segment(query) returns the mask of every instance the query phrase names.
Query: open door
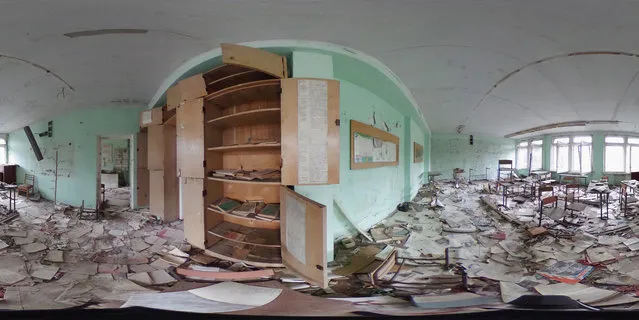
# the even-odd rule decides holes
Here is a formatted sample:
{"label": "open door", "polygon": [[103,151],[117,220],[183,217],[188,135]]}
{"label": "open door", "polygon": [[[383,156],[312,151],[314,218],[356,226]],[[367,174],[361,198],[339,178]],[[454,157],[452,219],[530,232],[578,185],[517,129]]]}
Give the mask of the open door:
{"label": "open door", "polygon": [[148,136],[146,132],[141,132],[137,134],[137,142],[136,157],[137,161],[136,198],[136,203],[135,201],[137,207],[144,207],[149,205],[149,172],[147,166],[147,142]]}
{"label": "open door", "polygon": [[322,79],[291,78],[281,80],[281,141],[282,159],[281,180],[283,185],[312,185],[339,184],[340,131],[339,112],[339,81]]}
{"label": "open door", "polygon": [[233,64],[257,70],[269,74],[278,78],[287,78],[288,76],[286,57],[282,56],[259,49],[235,44],[221,44],[223,63],[226,64]]}
{"label": "open door", "polygon": [[326,240],[327,218],[326,207],[282,186],[280,193],[280,210],[281,220],[280,224],[282,261],[285,266],[296,272],[308,282],[323,288],[328,287]]}

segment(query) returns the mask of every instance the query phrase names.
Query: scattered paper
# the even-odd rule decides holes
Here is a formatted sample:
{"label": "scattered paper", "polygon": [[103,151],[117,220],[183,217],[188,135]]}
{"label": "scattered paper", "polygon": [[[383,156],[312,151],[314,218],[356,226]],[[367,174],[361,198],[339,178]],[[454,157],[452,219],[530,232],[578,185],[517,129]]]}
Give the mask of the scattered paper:
{"label": "scattered paper", "polygon": [[524,295],[533,294],[528,290],[512,282],[508,282],[500,281],[500,290],[503,303],[509,303]]}
{"label": "scattered paper", "polygon": [[545,268],[538,271],[539,274],[549,279],[565,283],[572,284],[578,283],[594,270],[594,267],[590,266],[586,266],[576,262],[560,261],[550,266]]}
{"label": "scattered paper", "polygon": [[138,294],[131,296],[120,308],[137,307],[143,307],[162,310],[201,313],[209,314],[214,313],[228,312],[252,309],[256,306],[240,304],[231,304],[202,298],[187,291],[180,292],[156,293]]}
{"label": "scattered paper", "polygon": [[254,306],[262,306],[276,299],[282,291],[282,289],[262,287],[253,286],[232,282],[222,282],[222,283],[206,287],[189,290],[189,292],[205,299],[232,304],[242,304]]}
{"label": "scattered paper", "polygon": [[58,267],[45,265],[36,265],[31,272],[31,276],[37,278],[45,280],[50,280],[55,276],[59,269]]}

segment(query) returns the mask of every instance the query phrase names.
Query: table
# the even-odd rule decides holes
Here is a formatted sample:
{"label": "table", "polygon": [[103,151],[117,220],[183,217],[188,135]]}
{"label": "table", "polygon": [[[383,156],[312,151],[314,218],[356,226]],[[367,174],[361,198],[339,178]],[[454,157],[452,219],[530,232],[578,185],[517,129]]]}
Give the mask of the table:
{"label": "table", "polygon": [[562,182],[562,178],[568,177],[572,177],[578,179],[583,179],[583,184],[585,188],[587,185],[587,175],[575,174],[569,174],[565,173],[563,174],[559,174],[559,179],[560,183]]}
{"label": "table", "polygon": [[428,172],[428,183],[434,183],[435,179],[435,177],[439,176],[442,174],[439,172]]}
{"label": "table", "polygon": [[[609,215],[609,196],[611,192],[609,188],[604,190],[594,189],[590,192],[595,193],[596,193],[598,197],[600,209],[600,219],[605,220],[609,219],[608,213]],[[605,200],[606,211],[605,213],[606,215],[604,219],[603,212],[604,214],[603,210],[604,202]]]}

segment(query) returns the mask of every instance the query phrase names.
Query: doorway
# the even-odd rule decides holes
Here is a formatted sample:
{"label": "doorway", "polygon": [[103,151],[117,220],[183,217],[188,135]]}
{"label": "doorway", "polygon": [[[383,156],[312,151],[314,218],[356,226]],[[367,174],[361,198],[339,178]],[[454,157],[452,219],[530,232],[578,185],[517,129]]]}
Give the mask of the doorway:
{"label": "doorway", "polygon": [[135,168],[134,164],[135,154],[133,146],[133,135],[125,135],[123,136],[98,136],[98,172],[97,177],[98,197],[97,201],[100,209],[116,209],[134,208],[133,193],[134,177],[134,173]]}

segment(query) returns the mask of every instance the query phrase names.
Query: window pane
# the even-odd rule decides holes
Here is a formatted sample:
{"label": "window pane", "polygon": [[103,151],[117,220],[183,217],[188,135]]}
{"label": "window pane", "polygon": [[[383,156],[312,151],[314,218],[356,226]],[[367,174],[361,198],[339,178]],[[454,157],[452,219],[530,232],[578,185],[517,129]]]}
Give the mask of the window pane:
{"label": "window pane", "polygon": [[534,170],[538,170],[542,169],[542,148],[540,147],[533,147],[532,150],[532,160],[531,169]]}
{"label": "window pane", "polygon": [[533,144],[531,145],[535,145],[539,146],[543,145],[543,140],[535,140],[531,142]]}
{"label": "window pane", "polygon": [[517,151],[517,159],[516,168],[519,169],[524,169],[528,167],[528,150],[525,146],[524,148],[518,148]]}
{"label": "window pane", "polygon": [[565,144],[569,143],[569,138],[567,137],[562,137],[560,138],[555,138],[553,141],[553,143],[558,144]]}
{"label": "window pane", "polygon": [[522,142],[521,142],[517,145],[520,147],[526,147],[528,146],[528,142],[526,141]]}
{"label": "window pane", "polygon": [[628,143],[631,144],[639,144],[639,138],[628,138]]}
{"label": "window pane", "polygon": [[624,172],[624,146],[605,146],[605,167],[604,172]]}
{"label": "window pane", "polygon": [[559,146],[557,155],[558,157],[557,161],[558,165],[557,172],[565,172],[569,171],[569,146],[565,145],[563,146]]}
{"label": "window pane", "polygon": [[585,145],[583,146],[582,147],[582,165],[581,172],[584,173],[590,173],[592,169],[592,149],[590,145]]}
{"label": "window pane", "polygon": [[6,164],[7,155],[6,152],[6,146],[0,146],[0,164]]}
{"label": "window pane", "polygon": [[623,137],[619,137],[609,136],[610,137],[605,137],[605,142],[608,143],[624,143],[624,139]]}
{"label": "window pane", "polygon": [[639,147],[637,146],[633,146],[631,147],[630,148],[630,172],[635,172],[639,171]]}
{"label": "window pane", "polygon": [[573,142],[576,143],[591,143],[592,141],[592,137],[588,136],[577,136],[573,138]]}
{"label": "window pane", "polygon": [[6,143],[6,139],[4,138],[0,138],[0,145],[5,145]]}
{"label": "window pane", "polygon": [[551,146],[550,165],[550,171],[557,171],[557,146]]}

